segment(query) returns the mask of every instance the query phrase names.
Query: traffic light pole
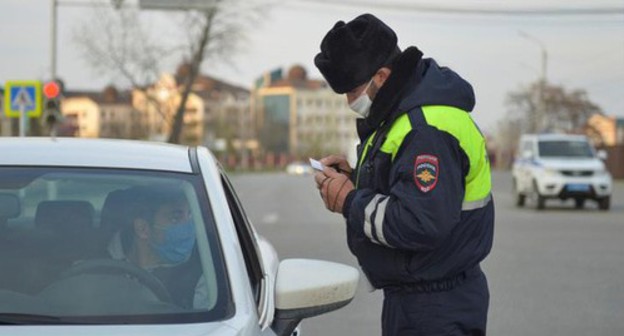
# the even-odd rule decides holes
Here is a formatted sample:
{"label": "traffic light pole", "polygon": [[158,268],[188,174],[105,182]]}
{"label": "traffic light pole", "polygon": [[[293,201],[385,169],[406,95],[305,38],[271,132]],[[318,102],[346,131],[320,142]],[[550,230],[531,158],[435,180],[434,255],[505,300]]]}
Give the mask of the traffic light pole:
{"label": "traffic light pole", "polygon": [[[108,5],[93,3],[70,2],[66,1],[60,4],[60,0],[51,0],[50,21],[50,70],[51,80],[57,80],[57,32],[58,10],[59,5],[62,4],[65,6],[85,7],[108,6]],[[122,5],[125,0],[110,0],[115,9],[119,9]]]}
{"label": "traffic light pole", "polygon": [[56,67],[57,39],[56,40],[57,32],[57,14],[58,0],[51,0],[51,15],[50,19],[51,23],[50,32],[50,65],[51,79],[56,80],[57,71]]}

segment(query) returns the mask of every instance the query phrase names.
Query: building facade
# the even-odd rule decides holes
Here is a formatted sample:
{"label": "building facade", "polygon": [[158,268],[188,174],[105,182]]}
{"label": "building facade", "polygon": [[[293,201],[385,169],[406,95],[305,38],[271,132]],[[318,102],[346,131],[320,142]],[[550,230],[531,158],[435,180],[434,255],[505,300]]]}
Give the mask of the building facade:
{"label": "building facade", "polygon": [[[172,129],[176,112],[178,107],[181,103],[182,97],[178,84],[173,75],[167,74],[163,74],[159,80],[153,85],[144,89],[134,89],[132,93],[132,106],[139,111],[142,115],[147,128],[148,139],[158,141],[166,141]],[[204,131],[204,102],[198,95],[191,93],[186,101],[182,132],[180,140],[182,144],[197,145],[202,143]]]}
{"label": "building facade", "polygon": [[101,101],[99,102],[100,108],[100,138],[107,138],[138,139],[146,139],[148,136],[146,123],[143,114],[132,106],[131,92],[120,92],[112,86],[108,86],[103,92]]}
{"label": "building facade", "polygon": [[[202,143],[216,153],[222,155],[237,155],[241,156],[254,155],[258,147],[255,133],[253,116],[251,116],[250,103],[250,94],[249,90],[200,73],[193,81],[192,92],[202,100],[204,105],[203,114],[203,134]],[[179,66],[176,72],[175,78],[178,83],[183,83],[187,81],[190,74],[190,65],[185,63]]]}
{"label": "building facade", "polygon": [[350,111],[344,96],[334,93],[324,81],[308,79],[305,69],[300,66],[293,66],[283,78],[278,71],[274,71],[259,80],[253,94],[252,109],[257,117],[258,138],[264,151],[279,154],[286,154],[295,159],[307,159],[307,157],[321,157],[331,154],[342,154],[350,158],[355,156],[355,146],[358,141],[355,125],[356,114]]}
{"label": "building facade", "polygon": [[596,146],[612,147],[618,145],[624,145],[624,118],[599,114],[595,114],[588,119],[585,133],[586,132]]}
{"label": "building facade", "polygon": [[63,118],[58,125],[58,135],[63,136],[70,136],[90,138],[111,138],[134,139],[143,139],[147,137],[145,121],[140,112],[131,105],[131,93],[127,91],[121,92],[109,85],[101,92],[87,91],[70,91],[66,92],[61,104],[61,110]]}
{"label": "building facade", "polygon": [[101,111],[98,102],[94,99],[95,93],[85,93],[83,92],[77,93],[68,92],[68,96],[62,100],[61,107],[61,111],[63,118],[59,126],[59,136],[72,136],[86,138],[100,138],[100,115]]}
{"label": "building facade", "polygon": [[[74,91],[66,92],[61,104],[63,119],[59,126],[59,136],[117,138],[167,141],[172,129],[175,115],[182,100],[182,87],[179,83],[185,79],[179,75],[163,74],[158,81],[147,87],[133,89],[129,91],[119,91],[110,85],[101,92],[89,91]],[[250,116],[249,99],[249,91],[203,75],[199,74],[186,101],[180,142],[189,145],[205,145],[214,150],[217,144],[224,141],[227,145],[221,146],[234,148],[245,146],[252,149],[258,147],[253,130],[253,120]]]}
{"label": "building facade", "polygon": [[309,157],[320,157],[332,153],[341,153],[350,158],[355,156],[355,147],[358,141],[355,125],[356,114],[350,110],[343,95],[338,95],[328,87],[324,87],[314,90],[298,90],[296,97],[297,120],[295,126],[297,152]]}

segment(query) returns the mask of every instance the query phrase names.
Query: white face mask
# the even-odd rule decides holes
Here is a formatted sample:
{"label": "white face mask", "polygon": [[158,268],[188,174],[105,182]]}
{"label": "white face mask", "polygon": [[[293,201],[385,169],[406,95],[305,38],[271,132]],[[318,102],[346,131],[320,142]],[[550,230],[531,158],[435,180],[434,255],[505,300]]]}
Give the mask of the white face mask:
{"label": "white face mask", "polygon": [[364,118],[366,118],[369,114],[372,103],[371,99],[367,93],[367,91],[373,81],[372,78],[371,80],[362,92],[362,94],[352,102],[348,105],[352,110]]}

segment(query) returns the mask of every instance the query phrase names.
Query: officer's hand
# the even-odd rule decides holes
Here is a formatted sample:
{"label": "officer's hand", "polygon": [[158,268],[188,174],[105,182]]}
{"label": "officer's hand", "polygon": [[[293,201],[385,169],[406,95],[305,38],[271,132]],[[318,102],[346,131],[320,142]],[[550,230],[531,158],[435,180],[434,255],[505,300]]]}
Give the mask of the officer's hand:
{"label": "officer's hand", "polygon": [[353,183],[350,180],[347,175],[338,173],[332,168],[326,167],[323,171],[315,174],[315,180],[321,196],[327,209],[333,212],[342,213],[345,199],[349,192],[354,189]]}
{"label": "officer's hand", "polygon": [[350,176],[353,170],[350,166],[346,159],[343,155],[331,155],[326,157],[319,160],[324,166],[331,167],[335,169],[340,173],[347,174],[345,175]]}

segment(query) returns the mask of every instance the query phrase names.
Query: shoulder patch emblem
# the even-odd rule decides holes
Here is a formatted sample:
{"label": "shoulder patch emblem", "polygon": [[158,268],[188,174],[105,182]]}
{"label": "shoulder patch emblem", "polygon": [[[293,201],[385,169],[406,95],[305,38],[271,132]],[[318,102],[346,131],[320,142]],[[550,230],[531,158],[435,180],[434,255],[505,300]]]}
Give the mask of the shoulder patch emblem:
{"label": "shoulder patch emblem", "polygon": [[414,180],[417,186],[422,192],[426,193],[433,190],[436,186],[438,180],[439,172],[439,161],[438,157],[433,155],[427,154],[417,156],[415,161],[413,174],[414,176]]}

